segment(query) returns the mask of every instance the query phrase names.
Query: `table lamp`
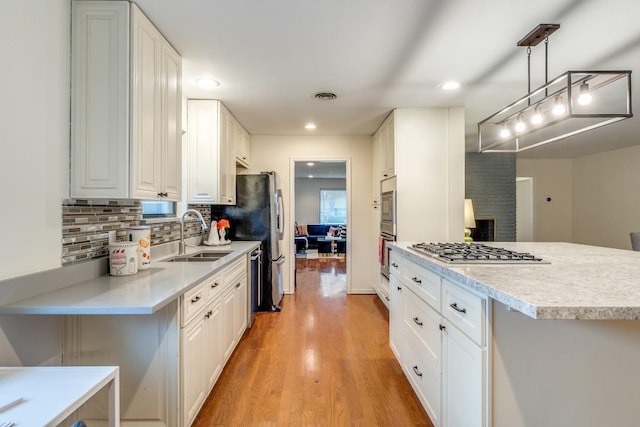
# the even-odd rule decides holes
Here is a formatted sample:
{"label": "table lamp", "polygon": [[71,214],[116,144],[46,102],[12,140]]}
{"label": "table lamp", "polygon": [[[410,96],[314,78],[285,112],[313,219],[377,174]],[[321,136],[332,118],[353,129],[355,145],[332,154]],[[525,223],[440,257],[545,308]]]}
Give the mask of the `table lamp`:
{"label": "table lamp", "polygon": [[464,208],[464,227],[465,225],[464,234],[464,242],[472,242],[473,240],[471,236],[471,228],[475,228],[476,226],[475,218],[473,209],[472,200],[470,199],[465,199]]}

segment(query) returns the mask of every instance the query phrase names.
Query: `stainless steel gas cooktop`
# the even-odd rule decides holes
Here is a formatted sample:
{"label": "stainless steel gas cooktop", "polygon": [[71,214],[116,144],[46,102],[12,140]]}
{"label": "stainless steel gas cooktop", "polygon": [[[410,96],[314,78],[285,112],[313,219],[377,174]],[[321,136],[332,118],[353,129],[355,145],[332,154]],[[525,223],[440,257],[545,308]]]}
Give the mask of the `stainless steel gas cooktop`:
{"label": "stainless steel gas cooktop", "polygon": [[497,247],[476,243],[418,243],[410,246],[410,248],[418,252],[450,264],[548,264],[549,262],[528,253],[517,252]]}

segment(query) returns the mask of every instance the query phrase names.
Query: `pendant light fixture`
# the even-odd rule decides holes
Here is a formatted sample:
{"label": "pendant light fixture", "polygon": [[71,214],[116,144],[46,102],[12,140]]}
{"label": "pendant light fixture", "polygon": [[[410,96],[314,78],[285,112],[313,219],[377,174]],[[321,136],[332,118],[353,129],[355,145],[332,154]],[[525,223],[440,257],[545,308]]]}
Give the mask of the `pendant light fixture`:
{"label": "pendant light fixture", "polygon": [[[528,70],[528,94],[478,123],[478,136],[479,152],[520,152],[530,149],[612,123],[632,117],[631,78],[631,70],[583,71],[568,71],[552,80],[548,81],[548,41],[551,34],[560,28],[560,24],[540,24],[516,44],[527,48]],[[543,41],[545,45],[545,84],[535,90],[531,91],[531,48]]]}

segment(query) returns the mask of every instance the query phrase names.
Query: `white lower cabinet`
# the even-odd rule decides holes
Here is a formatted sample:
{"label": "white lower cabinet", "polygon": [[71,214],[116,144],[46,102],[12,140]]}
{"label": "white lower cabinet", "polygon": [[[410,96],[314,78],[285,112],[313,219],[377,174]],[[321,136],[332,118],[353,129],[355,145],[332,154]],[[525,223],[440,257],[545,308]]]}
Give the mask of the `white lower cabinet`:
{"label": "white lower cabinet", "polygon": [[[182,298],[183,326],[181,332],[182,412],[182,425],[186,427],[191,425],[245,331],[247,326],[247,261],[245,257],[234,262],[219,274],[186,293]],[[198,313],[193,314],[194,306],[199,307]]]}
{"label": "white lower cabinet", "polygon": [[476,294],[422,266],[399,255],[397,250],[392,250],[392,258],[399,267],[391,270],[390,289],[391,300],[389,317],[390,329],[390,345],[418,397],[435,427],[486,427],[490,424],[488,419],[489,397],[488,383],[489,365],[488,343],[489,319],[487,298]]}
{"label": "white lower cabinet", "polygon": [[445,319],[442,323],[445,327],[443,337],[443,404],[443,425],[454,427],[479,427],[486,426],[487,397],[485,392],[487,377],[487,350],[479,346],[471,340]]}
{"label": "white lower cabinet", "polygon": [[402,364],[403,344],[404,340],[403,331],[403,314],[404,310],[403,289],[404,285],[400,281],[395,275],[391,274],[389,284],[390,282],[390,287],[389,292],[390,296],[389,313],[389,324],[390,346],[395,355]]}

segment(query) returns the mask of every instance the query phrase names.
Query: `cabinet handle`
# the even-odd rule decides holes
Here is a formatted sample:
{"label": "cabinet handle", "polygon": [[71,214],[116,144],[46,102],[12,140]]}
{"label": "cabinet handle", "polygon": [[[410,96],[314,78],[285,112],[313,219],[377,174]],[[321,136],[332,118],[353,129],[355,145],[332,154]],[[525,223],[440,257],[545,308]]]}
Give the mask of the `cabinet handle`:
{"label": "cabinet handle", "polygon": [[238,283],[237,283],[235,287],[238,288],[242,285],[241,284],[240,282]]}
{"label": "cabinet handle", "polygon": [[466,314],[466,308],[462,308],[458,307],[457,303],[454,303],[450,304],[450,307],[456,311],[463,314]]}
{"label": "cabinet handle", "polygon": [[393,266],[391,267],[398,268],[398,264],[396,264],[395,262],[391,264]]}
{"label": "cabinet handle", "polygon": [[400,291],[402,291],[402,288],[399,286],[397,286],[397,290]]}
{"label": "cabinet handle", "polygon": [[228,199],[228,202],[232,202],[232,199]]}
{"label": "cabinet handle", "polygon": [[214,282],[211,286],[211,288],[215,288],[219,286],[219,283],[218,282]]}
{"label": "cabinet handle", "polygon": [[211,315],[211,312],[207,312],[204,317],[205,319],[209,319]]}
{"label": "cabinet handle", "polygon": [[201,297],[199,295],[191,299],[191,303],[195,303],[199,301],[200,301]]}
{"label": "cabinet handle", "polygon": [[442,331],[444,331],[446,328],[444,325],[440,324],[439,325],[439,329]]}
{"label": "cabinet handle", "polygon": [[390,301],[390,298],[387,296],[385,296],[385,299],[388,301]]}
{"label": "cabinet handle", "polygon": [[412,280],[413,281],[416,283],[421,284],[422,282],[421,280],[416,277],[413,277]]}
{"label": "cabinet handle", "polygon": [[386,177],[389,175],[385,173],[384,172],[383,176]]}
{"label": "cabinet handle", "polygon": [[423,326],[423,322],[420,321],[418,317],[414,317],[413,319],[414,323],[415,323],[419,326]]}
{"label": "cabinet handle", "polygon": [[412,368],[415,373],[418,377],[422,377],[424,375],[418,370],[418,366],[413,366],[413,368]]}

